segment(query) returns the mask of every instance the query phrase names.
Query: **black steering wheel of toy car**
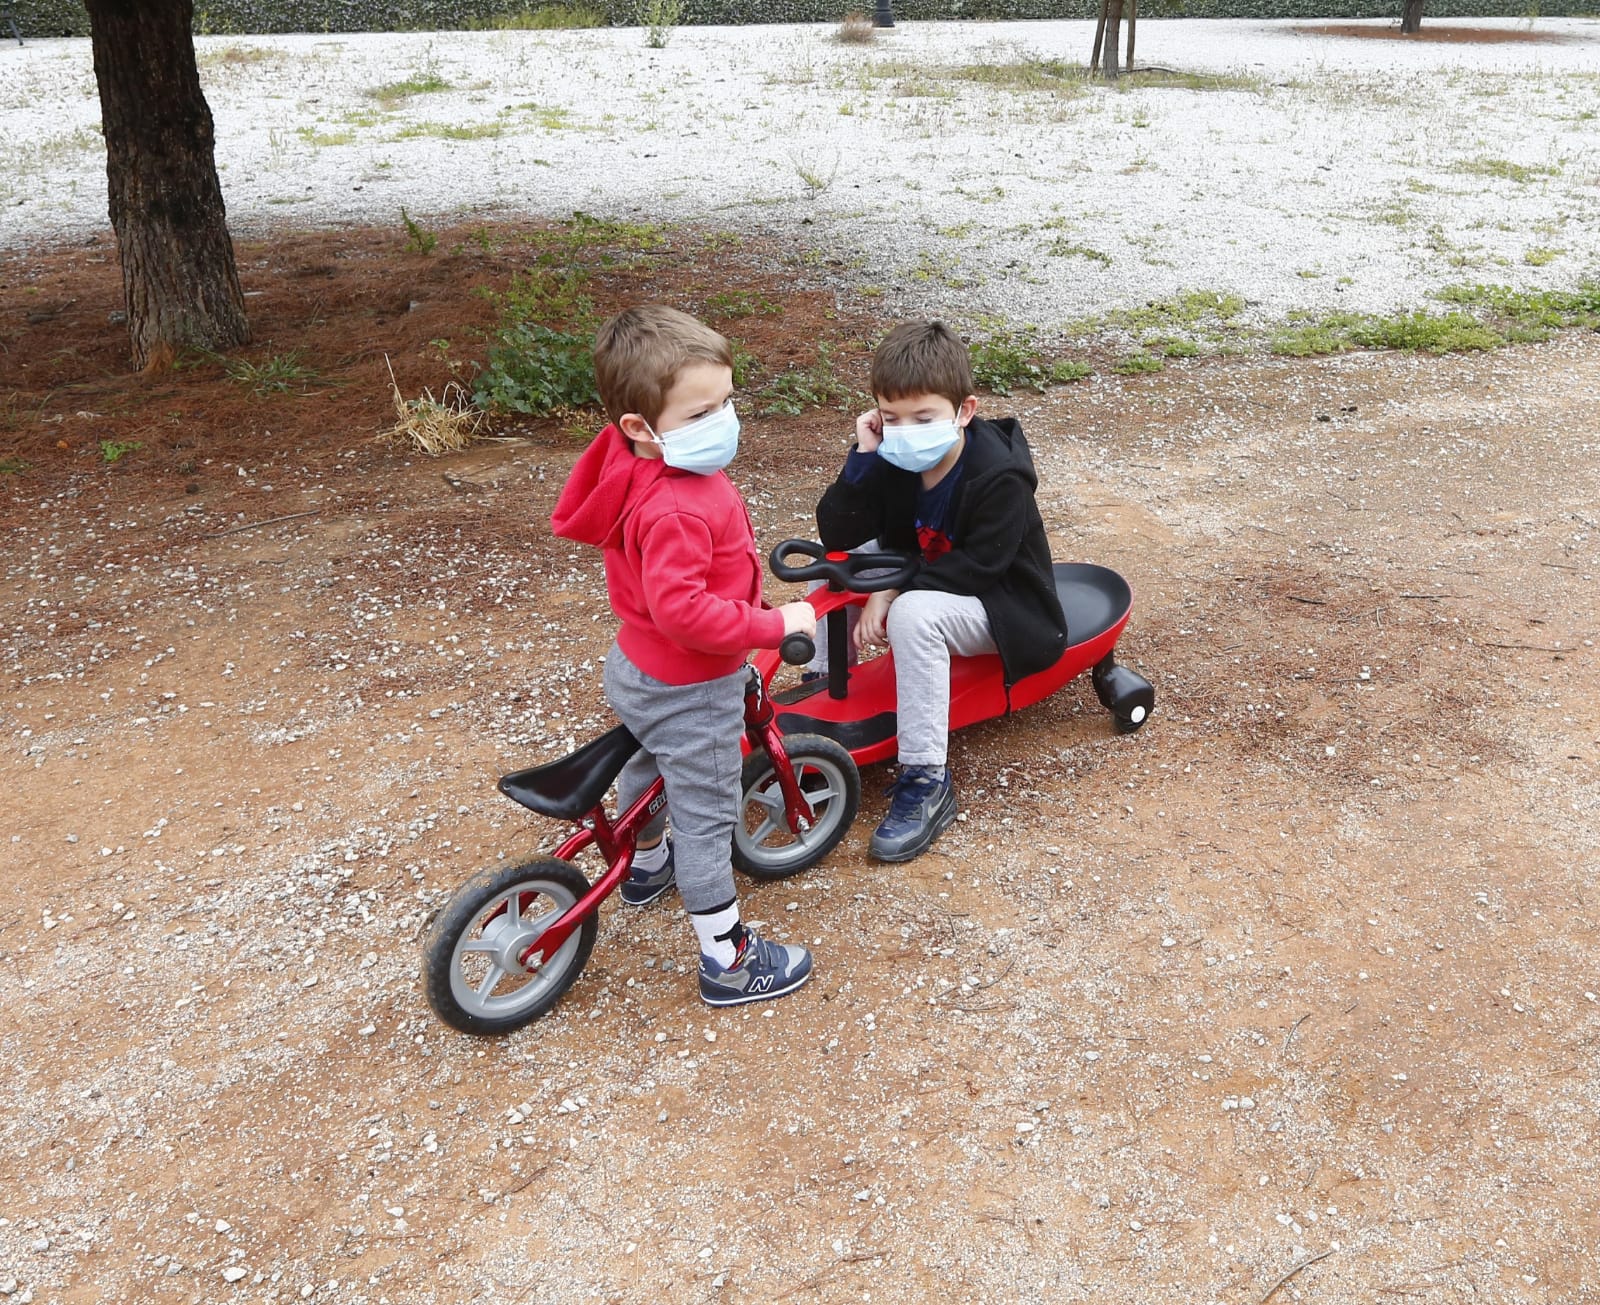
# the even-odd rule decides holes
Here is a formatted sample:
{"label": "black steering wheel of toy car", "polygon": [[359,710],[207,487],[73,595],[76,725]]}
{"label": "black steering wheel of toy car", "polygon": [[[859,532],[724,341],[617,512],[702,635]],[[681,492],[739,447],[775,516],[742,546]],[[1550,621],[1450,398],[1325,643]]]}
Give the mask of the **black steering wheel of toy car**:
{"label": "black steering wheel of toy car", "polygon": [[[920,559],[909,554],[890,552],[867,553],[825,549],[816,542],[789,539],[775,547],[768,558],[773,575],[784,581],[795,582],[821,580],[842,589],[862,594],[902,588],[915,576],[921,565]],[[789,564],[785,559],[793,554],[798,554],[814,560],[798,566]]]}

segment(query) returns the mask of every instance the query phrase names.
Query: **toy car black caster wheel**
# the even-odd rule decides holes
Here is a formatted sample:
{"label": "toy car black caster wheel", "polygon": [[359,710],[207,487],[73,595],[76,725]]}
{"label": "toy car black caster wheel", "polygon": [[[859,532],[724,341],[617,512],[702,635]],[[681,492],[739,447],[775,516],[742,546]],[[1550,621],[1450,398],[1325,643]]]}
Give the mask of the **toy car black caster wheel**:
{"label": "toy car black caster wheel", "polygon": [[797,734],[783,740],[797,780],[811,809],[810,827],[797,834],[789,829],[783,795],[772,761],[764,751],[755,751],[746,759],[742,773],[740,817],[734,828],[733,865],[756,879],[773,880],[789,877],[817,863],[839,843],[859,811],[860,775],[847,750],[833,740],[817,735]]}
{"label": "toy car black caster wheel", "polygon": [[1092,679],[1096,694],[1102,705],[1112,713],[1117,734],[1128,734],[1139,730],[1148,718],[1154,704],[1154,688],[1150,683],[1131,669],[1117,664],[1109,656],[1093,668]]}
{"label": "toy car black caster wheel", "polygon": [[579,976],[590,954],[597,931],[597,916],[590,914],[552,957],[531,973],[518,959],[564,911],[577,902],[590,886],[579,870],[561,860],[541,859],[519,865],[499,867],[481,872],[459,888],[433,922],[426,940],[423,959],[423,985],[429,1004],[442,1021],[465,1033],[491,1035],[511,1032],[547,1012]]}

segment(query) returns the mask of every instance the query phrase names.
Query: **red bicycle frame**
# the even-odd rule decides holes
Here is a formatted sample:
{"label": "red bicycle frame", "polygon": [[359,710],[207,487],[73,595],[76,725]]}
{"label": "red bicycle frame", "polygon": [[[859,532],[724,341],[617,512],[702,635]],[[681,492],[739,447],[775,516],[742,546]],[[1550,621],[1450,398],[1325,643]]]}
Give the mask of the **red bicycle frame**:
{"label": "red bicycle frame", "polygon": [[[535,971],[560,950],[575,929],[613,892],[629,871],[639,833],[666,805],[665,783],[659,776],[614,823],[608,816],[602,801],[584,816],[579,826],[553,853],[554,858],[569,862],[593,845],[607,861],[607,869],[588,891],[547,928],[517,959],[526,970]],[[785,802],[786,819],[791,833],[797,835],[810,827],[811,809],[796,781],[763,677],[751,667],[744,702],[745,732],[752,750],[761,749],[769,756]]]}

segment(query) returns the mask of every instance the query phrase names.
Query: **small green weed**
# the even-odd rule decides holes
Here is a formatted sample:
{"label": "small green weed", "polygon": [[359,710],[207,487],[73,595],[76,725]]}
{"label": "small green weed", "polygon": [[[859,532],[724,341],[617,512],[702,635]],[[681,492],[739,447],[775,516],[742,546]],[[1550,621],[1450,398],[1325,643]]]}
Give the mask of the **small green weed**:
{"label": "small green weed", "polygon": [[603,266],[617,262],[616,251],[631,253],[650,253],[665,248],[667,228],[659,224],[602,219],[576,210],[572,217],[551,229],[530,233],[527,242],[541,250],[541,261],[568,262],[587,256],[595,256]]}
{"label": "small green weed", "polygon": [[417,95],[443,92],[451,89],[451,83],[430,71],[407,79],[369,88],[366,93],[371,98],[390,106],[400,101]]}
{"label": "small green weed", "polygon": [[565,108],[541,105],[536,102],[528,102],[502,110],[502,116],[520,112],[542,129],[553,132],[573,128],[571,112]]}
{"label": "small green weed", "polygon": [[1067,384],[1085,379],[1093,374],[1093,367],[1089,363],[1071,359],[1062,359],[1052,362],[1047,372],[1048,379],[1055,384]]}
{"label": "small green weed", "polygon": [[819,347],[817,361],[808,368],[792,368],[773,377],[756,395],[762,415],[797,415],[808,410],[831,406],[842,411],[865,401],[865,397],[848,384],[838,379],[832,350],[825,344]]}
{"label": "small green weed", "polygon": [[1387,317],[1369,317],[1355,328],[1353,336],[1356,343],[1367,348],[1440,353],[1489,349],[1504,343],[1504,337],[1468,314],[1460,313],[1430,314],[1424,310]]}
{"label": "small green weed", "polygon": [[1530,266],[1545,266],[1566,252],[1564,249],[1549,247],[1536,247],[1526,250],[1523,256],[1523,262]]}
{"label": "small green weed", "polygon": [[578,266],[560,266],[542,261],[514,275],[505,293],[484,292],[499,306],[503,323],[514,324],[535,320],[557,320],[583,325],[592,324],[594,314],[593,301],[582,289],[589,281],[589,272]]}
{"label": "small green weed", "polygon": [[424,230],[408,214],[403,205],[400,210],[402,222],[407,232],[407,247],[427,256],[432,253],[437,244],[437,237],[434,233]]}
{"label": "small green weed", "polygon": [[837,175],[839,164],[839,156],[836,152],[831,161],[831,165],[824,169],[821,165],[798,156],[791,156],[791,162],[795,173],[805,186],[808,196],[813,197],[825,192],[831,187]]}
{"label": "small green weed", "polygon": [[1114,364],[1114,369],[1117,373],[1127,375],[1160,372],[1164,367],[1164,361],[1159,355],[1146,352],[1140,352],[1123,357]]}
{"label": "small green weed", "polygon": [[[1042,91],[1066,98],[1074,98],[1088,93],[1087,73],[1083,66],[1056,60],[1029,59],[1008,63],[963,65],[949,70],[942,75],[998,89],[1017,92]],[[940,76],[942,71],[930,70],[931,75]]]}
{"label": "small green weed", "polygon": [[714,293],[704,300],[704,311],[707,316],[728,320],[759,315],[782,315],[782,306],[761,295],[746,290],[735,290]]}
{"label": "small green weed", "polygon": [[406,125],[393,138],[399,140],[422,138],[433,138],[460,141],[497,138],[505,132],[504,124],[499,122],[459,124],[425,121]]}
{"label": "small green weed", "polygon": [[1059,238],[1051,243],[1044,252],[1053,257],[1078,257],[1105,265],[1109,265],[1113,262],[1111,256],[1091,247],[1075,243],[1066,238]]}
{"label": "small green weed", "polygon": [[1573,291],[1520,291],[1504,285],[1463,285],[1447,287],[1436,296],[1445,302],[1477,309],[1493,324],[1502,328],[1510,339],[1520,342],[1543,340],[1557,330],[1571,328],[1600,328],[1600,281],[1584,281]]}
{"label": "small green weed", "polygon": [[1385,316],[1347,313],[1326,315],[1320,318],[1303,317],[1272,335],[1268,349],[1275,354],[1300,357],[1343,352],[1358,348],[1442,353],[1490,349],[1506,343],[1505,335],[1462,311],[1439,314],[1416,311]]}
{"label": "small green weed", "polygon": [[1473,175],[1501,178],[1525,184],[1540,176],[1557,174],[1559,169],[1550,165],[1524,164],[1497,158],[1479,158],[1460,162],[1453,167],[1452,171]]}
{"label": "small green weed", "polygon": [[1137,68],[1131,72],[1123,74],[1117,81],[1117,89],[1122,92],[1140,88],[1189,90],[1210,92],[1237,91],[1264,93],[1269,85],[1264,78],[1248,74],[1195,72],[1191,71]]}
{"label": "small green weed", "polygon": [[988,330],[987,336],[971,346],[970,353],[974,384],[997,395],[1011,395],[1016,388],[1027,387],[1042,393],[1049,384],[1070,382],[1088,376],[1092,370],[1087,364],[1070,360],[1045,361],[1035,327],[1009,328],[989,318],[984,324]]}
{"label": "small green weed", "polygon": [[0,475],[13,476],[23,474],[31,465],[25,460],[19,457],[0,458]]}
{"label": "small green weed", "polygon": [[107,439],[99,441],[99,446],[102,458],[106,464],[113,464],[127,454],[143,448],[142,442],[136,441],[119,441]]}
{"label": "small green weed", "polygon": [[353,130],[322,131],[314,127],[306,126],[298,129],[297,133],[303,141],[315,148],[347,145],[355,142],[356,134]]}
{"label": "small green weed", "polygon": [[301,363],[301,350],[288,353],[273,355],[259,363],[241,358],[218,358],[228,378],[244,386],[258,396],[274,393],[288,393],[315,378],[315,370]]}
{"label": "small green weed", "polygon": [[1145,348],[1168,358],[1193,357],[1201,353],[1201,346],[1191,339],[1175,336],[1157,336],[1145,337],[1142,343]]}

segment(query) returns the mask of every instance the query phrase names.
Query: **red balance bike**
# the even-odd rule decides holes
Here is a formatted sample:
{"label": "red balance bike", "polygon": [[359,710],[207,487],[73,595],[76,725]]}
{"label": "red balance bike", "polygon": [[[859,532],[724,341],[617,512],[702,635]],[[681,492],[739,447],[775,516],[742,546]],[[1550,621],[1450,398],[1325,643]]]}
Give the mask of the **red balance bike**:
{"label": "red balance bike", "polygon": [[[618,817],[607,814],[603,798],[639,743],[620,725],[563,759],[502,777],[499,791],[538,814],[577,825],[551,856],[483,871],[461,886],[433,920],[424,949],[423,980],[428,1002],[443,1021],[467,1033],[508,1033],[547,1012],[581,974],[597,934],[599,906],[627,875],[640,831],[666,804],[664,783],[659,779]],[[803,665],[815,656],[811,639],[792,634],[778,651],[759,651],[751,668],[745,703],[747,755],[741,778],[741,815],[733,831],[734,867],[757,879],[783,879],[816,864],[839,843],[858,812],[860,793],[859,767],[896,754],[895,689],[892,652],[855,666],[849,661],[847,608],[879,590],[904,587],[921,563],[902,554],[826,552],[811,542],[790,540],[774,549],[769,563],[780,580],[827,582],[809,597],[828,631],[827,675],[772,694],[769,685],[780,664]],[[1088,564],[1057,564],[1053,570],[1072,642],[1055,665],[1012,685],[1008,700],[998,655],[952,659],[951,728],[955,729],[1037,702],[1088,669],[1097,695],[1123,734],[1141,728],[1154,703],[1153,687],[1113,659],[1113,648],[1131,612],[1131,590],[1115,571]],[[570,862],[593,847],[607,867],[593,884]],[[797,554],[810,560],[793,566],[786,559]]]}
{"label": "red balance bike", "polygon": [[[627,876],[641,830],[666,805],[665,784],[659,777],[626,811],[614,817],[605,808],[604,797],[640,743],[621,725],[558,761],[506,775],[499,782],[499,791],[536,813],[578,826],[549,857],[484,870],[461,886],[432,921],[424,947],[423,984],[429,1005],[444,1022],[468,1034],[499,1034],[512,1031],[547,1012],[580,975],[596,939],[599,906]],[[813,865],[834,848],[852,823],[859,805],[860,785],[856,766],[843,746],[825,737],[782,732],[766,689],[767,679],[751,667],[745,696],[746,758],[742,781],[747,817],[735,840],[734,864],[758,878],[783,878]],[[815,655],[810,637],[791,634],[781,649],[782,659],[801,666]],[[571,861],[593,847],[607,867],[593,885]]]}

